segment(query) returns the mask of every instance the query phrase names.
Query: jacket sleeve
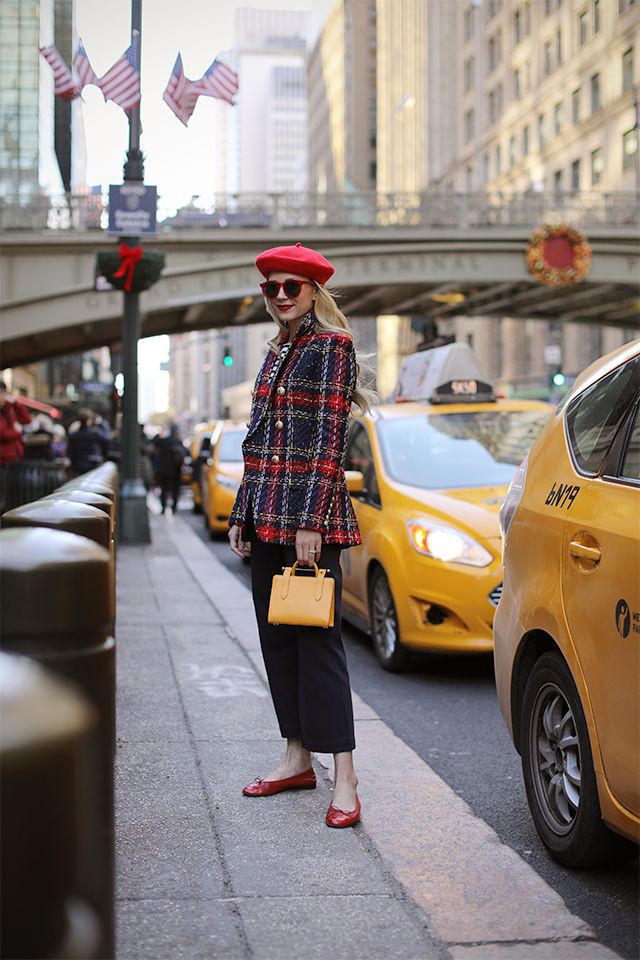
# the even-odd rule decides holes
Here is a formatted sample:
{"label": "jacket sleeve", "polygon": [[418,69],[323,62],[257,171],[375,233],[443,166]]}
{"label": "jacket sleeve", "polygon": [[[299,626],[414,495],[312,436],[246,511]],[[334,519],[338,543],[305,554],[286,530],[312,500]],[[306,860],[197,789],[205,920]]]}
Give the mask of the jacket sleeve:
{"label": "jacket sleeve", "polygon": [[14,411],[17,419],[20,424],[25,425],[31,423],[31,415],[25,406],[18,401],[16,401],[14,405]]}
{"label": "jacket sleeve", "polygon": [[309,468],[309,477],[306,497],[298,527],[324,532],[333,496],[339,483],[345,452],[347,430],[353,392],[356,384],[356,364],[354,347],[350,338],[346,335],[324,336],[319,359],[320,369],[319,373],[320,385],[318,396],[317,426],[314,437]]}

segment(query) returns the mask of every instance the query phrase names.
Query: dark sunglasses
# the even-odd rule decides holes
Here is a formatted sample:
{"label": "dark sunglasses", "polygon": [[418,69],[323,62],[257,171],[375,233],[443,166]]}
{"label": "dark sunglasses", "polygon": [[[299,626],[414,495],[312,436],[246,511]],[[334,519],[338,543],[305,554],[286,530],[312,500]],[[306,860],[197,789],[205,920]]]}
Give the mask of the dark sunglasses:
{"label": "dark sunglasses", "polygon": [[264,281],[260,285],[263,295],[268,299],[272,300],[277,298],[282,288],[288,299],[296,299],[300,294],[304,285],[315,286],[309,281],[304,281],[293,279],[288,279],[281,283],[273,280]]}

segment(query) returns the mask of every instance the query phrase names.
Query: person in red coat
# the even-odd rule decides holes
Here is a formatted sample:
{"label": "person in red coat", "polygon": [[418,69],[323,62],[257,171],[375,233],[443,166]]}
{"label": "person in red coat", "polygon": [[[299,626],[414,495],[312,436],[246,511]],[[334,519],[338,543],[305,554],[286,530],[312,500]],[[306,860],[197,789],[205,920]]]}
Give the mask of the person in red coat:
{"label": "person in red coat", "polygon": [[6,383],[0,379],[0,464],[10,463],[23,458],[24,454],[24,448],[21,431],[17,428],[17,424],[25,425],[31,422],[31,417],[25,406],[19,402],[17,398],[8,392]]}
{"label": "person in red coat", "polygon": [[[269,249],[257,257],[256,265],[266,279],[261,286],[267,310],[278,327],[255,383],[248,433],[243,443],[244,475],[230,518],[229,538],[232,551],[240,557],[251,556],[252,590],[263,655],[281,733],[287,742],[284,758],[274,770],[243,788],[245,796],[262,797],[293,789],[310,789],[316,785],[310,752],[333,753],[335,768],[334,795],[325,819],[330,827],[349,827],[358,822],[361,810],[352,753],[355,747],[352,699],[346,656],[341,635],[341,550],[362,543],[343,468],[352,400],[366,410],[368,395],[357,386],[358,367],[350,327],[325,285],[335,269],[321,254],[299,244]],[[269,624],[267,615],[273,575],[297,561],[302,565],[321,564],[335,580],[335,616],[333,629]]]}

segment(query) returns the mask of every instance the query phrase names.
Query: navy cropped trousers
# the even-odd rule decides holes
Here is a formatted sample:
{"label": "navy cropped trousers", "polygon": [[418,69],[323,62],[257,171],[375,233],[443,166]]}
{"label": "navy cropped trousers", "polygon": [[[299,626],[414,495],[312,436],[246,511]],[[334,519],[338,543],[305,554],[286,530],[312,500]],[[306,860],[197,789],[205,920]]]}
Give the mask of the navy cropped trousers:
{"label": "navy cropped trousers", "polygon": [[347,661],[341,635],[341,592],[340,545],[322,545],[319,565],[328,569],[335,580],[335,604],[334,627],[326,628],[269,624],[267,618],[273,575],[281,573],[284,566],[292,566],[296,559],[295,546],[263,542],[256,535],[250,512],[246,521],[245,534],[251,542],[252,591],[262,650],[272,697],[281,733],[284,738],[300,738],[304,748],[312,752],[334,753],[352,751],[355,747],[353,709]]}

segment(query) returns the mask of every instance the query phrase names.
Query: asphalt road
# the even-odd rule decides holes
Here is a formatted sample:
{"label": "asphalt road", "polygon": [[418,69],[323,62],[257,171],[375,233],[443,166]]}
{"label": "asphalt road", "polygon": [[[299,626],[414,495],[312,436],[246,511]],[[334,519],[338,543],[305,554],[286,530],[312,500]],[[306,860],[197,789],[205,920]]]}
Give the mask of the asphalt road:
{"label": "asphalt road", "polygon": [[[408,745],[495,830],[502,842],[513,848],[562,897],[570,910],[591,925],[600,941],[628,960],[640,959],[639,897],[640,881],[637,862],[623,867],[577,872],[564,869],[551,861],[536,834],[526,800],[519,758],[506,731],[497,704],[491,657],[450,658],[439,656],[420,657],[405,674],[391,674],[380,669],[367,636],[345,624],[344,633],[353,688]],[[232,555],[225,540],[210,542],[201,517],[182,508],[181,514],[221,561],[249,586],[251,568]]]}

